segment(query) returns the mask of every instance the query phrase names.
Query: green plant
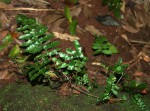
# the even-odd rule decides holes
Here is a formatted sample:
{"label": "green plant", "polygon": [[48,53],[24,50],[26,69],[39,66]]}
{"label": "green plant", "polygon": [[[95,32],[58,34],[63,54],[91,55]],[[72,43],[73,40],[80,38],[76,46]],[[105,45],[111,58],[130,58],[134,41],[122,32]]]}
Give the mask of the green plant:
{"label": "green plant", "polygon": [[66,6],[64,10],[65,16],[69,22],[69,30],[71,34],[71,35],[75,35],[76,33],[77,20],[72,18],[71,14],[70,13],[70,9],[67,7]]}
{"label": "green plant", "polygon": [[130,92],[128,93],[134,94],[142,92],[142,90],[146,89],[148,86],[146,83],[142,82],[138,83],[134,80],[133,81],[130,77],[129,80],[124,83],[123,85],[123,89],[127,92]]}
{"label": "green plant", "polygon": [[116,17],[120,17],[120,11],[122,4],[122,0],[102,0],[102,4],[104,5],[108,5],[109,9],[109,10],[113,10],[114,13]]}
{"label": "green plant", "polygon": [[95,38],[94,42],[92,46],[92,48],[94,51],[94,55],[102,53],[101,54],[111,55],[117,53],[118,53],[118,51],[115,47],[115,46],[108,42],[107,38],[105,38],[107,37],[102,35],[100,36],[95,36]]}
{"label": "green plant", "polygon": [[141,95],[140,94],[136,94],[133,96],[133,100],[135,104],[137,104],[138,107],[142,110],[147,111],[146,106],[144,102],[141,98]]}
{"label": "green plant", "polygon": [[75,39],[74,44],[75,50],[70,49],[72,48],[67,48],[66,51],[66,53],[60,52],[58,52],[59,58],[52,58],[52,60],[55,64],[55,66],[57,70],[61,70],[61,72],[62,72],[65,79],[70,81],[70,80],[74,81],[78,84],[83,85],[87,85],[89,84],[89,80],[88,76],[85,71],[85,66],[87,59],[83,54],[82,49],[78,41],[76,40]]}
{"label": "green plant", "polygon": [[[21,47],[22,53],[23,54],[28,56],[28,60],[29,62],[24,66],[24,70],[28,76],[30,80],[30,81],[37,80],[43,80],[43,78],[47,78],[49,82],[53,82],[49,79],[52,77],[59,77],[61,81],[65,81],[76,82],[77,84],[84,85],[89,85],[90,82],[87,74],[86,73],[85,66],[87,59],[83,54],[82,49],[78,41],[74,41],[74,43],[75,51],[70,48],[66,48],[66,53],[60,52],[60,48],[54,48],[60,43],[56,41],[52,42],[53,34],[45,34],[47,31],[47,27],[44,26],[39,23],[34,19],[33,18],[29,18],[23,15],[18,15],[16,20],[19,26],[17,29],[18,32],[22,32],[22,35],[18,38],[22,40],[24,40],[23,41],[20,47]],[[13,50],[11,55],[16,56],[17,50]],[[52,68],[56,72],[52,73]]]}
{"label": "green plant", "polygon": [[[25,71],[28,75],[30,80],[32,81],[37,79],[40,80],[50,69],[50,58],[48,58],[54,55],[52,54],[55,50],[59,50],[59,49],[52,49],[60,43],[56,41],[54,41],[52,42],[51,40],[53,36],[53,34],[46,34],[47,30],[47,27],[43,26],[45,25],[42,25],[34,19],[23,15],[18,15],[16,19],[17,22],[19,26],[17,29],[18,32],[22,32],[23,35],[22,35],[18,38],[24,41],[23,42],[21,45],[21,46],[23,53],[24,54],[28,55],[28,60],[32,62],[30,62],[24,66],[24,69]],[[53,51],[50,51],[51,48]]]}
{"label": "green plant", "polygon": [[121,80],[125,75],[125,70],[127,67],[127,65],[122,64],[122,59],[120,58],[117,63],[116,62],[113,66],[107,67],[108,73],[109,76],[107,77],[106,81],[107,85],[105,91],[106,92],[102,95],[101,95],[100,99],[102,99],[99,101],[107,101],[113,96],[117,97],[118,95],[118,94],[120,87],[118,86],[118,82],[119,84]]}
{"label": "green plant", "polygon": [[7,36],[3,38],[0,42],[1,42],[0,49],[0,51],[9,46],[10,44],[13,40],[13,37],[12,39],[11,34],[8,34]]}

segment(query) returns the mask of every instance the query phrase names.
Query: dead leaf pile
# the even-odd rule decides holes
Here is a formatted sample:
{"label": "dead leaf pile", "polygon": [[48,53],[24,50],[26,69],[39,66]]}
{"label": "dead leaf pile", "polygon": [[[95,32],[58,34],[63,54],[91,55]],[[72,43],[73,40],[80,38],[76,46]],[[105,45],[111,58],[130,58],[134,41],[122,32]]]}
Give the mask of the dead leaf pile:
{"label": "dead leaf pile", "polygon": [[[150,5],[146,6],[144,4],[148,3],[146,4],[150,4],[150,1],[146,1],[146,0],[145,1],[143,4],[144,5],[139,4],[136,4],[134,7],[134,9],[132,8],[127,9],[125,16],[125,18],[122,23],[123,24],[122,27],[127,31],[132,33],[136,33],[140,31],[141,29],[146,27],[150,28],[150,12],[146,10],[149,10],[150,8],[150,6],[148,6]],[[146,9],[144,8],[145,6],[146,8]]]}

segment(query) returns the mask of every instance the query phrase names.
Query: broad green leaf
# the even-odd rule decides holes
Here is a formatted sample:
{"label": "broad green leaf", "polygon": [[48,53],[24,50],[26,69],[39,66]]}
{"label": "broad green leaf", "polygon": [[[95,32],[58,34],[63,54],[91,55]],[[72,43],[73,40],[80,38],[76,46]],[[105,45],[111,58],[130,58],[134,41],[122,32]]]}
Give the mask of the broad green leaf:
{"label": "broad green leaf", "polygon": [[116,96],[118,95],[118,91],[117,91],[114,89],[112,89],[112,93]]}
{"label": "broad green leaf", "polygon": [[113,54],[115,53],[118,53],[118,51],[115,46],[111,45],[109,48],[109,51],[110,49]]}
{"label": "broad green leaf", "polygon": [[64,68],[68,66],[67,63],[63,63],[59,65],[58,68],[60,69]]}
{"label": "broad green leaf", "polygon": [[71,24],[72,22],[72,16],[71,16],[69,7],[65,7],[64,10],[65,15],[67,19]]}
{"label": "broad green leaf", "polygon": [[2,44],[1,46],[0,44],[0,51],[9,46],[10,44],[13,40],[12,36],[9,34],[1,40]]}
{"label": "broad green leaf", "polygon": [[104,50],[101,52],[107,55],[111,55],[112,53],[112,51],[110,50]]}
{"label": "broad green leaf", "polygon": [[70,23],[69,28],[70,34],[74,36],[76,33],[77,20],[74,20]]}
{"label": "broad green leaf", "polygon": [[11,51],[10,50],[9,57],[12,58],[16,58],[19,54],[21,50],[20,49],[19,45],[15,45]]}

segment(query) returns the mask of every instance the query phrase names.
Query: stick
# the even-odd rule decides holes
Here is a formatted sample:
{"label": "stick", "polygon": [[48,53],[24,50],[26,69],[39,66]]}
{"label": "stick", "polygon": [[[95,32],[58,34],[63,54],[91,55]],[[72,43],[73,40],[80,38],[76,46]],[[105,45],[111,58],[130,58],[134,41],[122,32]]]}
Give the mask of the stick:
{"label": "stick", "polygon": [[130,42],[135,43],[146,45],[150,45],[150,42],[138,41],[134,40],[130,40]]}

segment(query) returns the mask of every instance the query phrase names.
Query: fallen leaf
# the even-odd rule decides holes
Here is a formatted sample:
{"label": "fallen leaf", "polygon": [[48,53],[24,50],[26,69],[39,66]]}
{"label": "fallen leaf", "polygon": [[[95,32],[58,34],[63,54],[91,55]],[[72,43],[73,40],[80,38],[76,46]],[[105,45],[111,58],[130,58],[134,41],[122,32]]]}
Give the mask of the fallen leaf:
{"label": "fallen leaf", "polygon": [[6,38],[6,35],[10,32],[7,30],[3,30],[5,31],[0,32],[0,42],[5,36]]}
{"label": "fallen leaf", "polygon": [[0,11],[0,18],[1,28],[5,29],[9,27],[10,23],[10,21],[3,12]]}
{"label": "fallen leaf", "polygon": [[54,26],[51,27],[51,31],[54,32],[59,32],[61,33],[65,30],[59,26],[65,21],[63,20],[67,20],[64,18],[58,20],[56,20],[58,21],[52,24]]}
{"label": "fallen leaf", "polygon": [[57,38],[64,40],[74,41],[75,40],[79,40],[79,37],[70,35],[71,34],[64,33],[64,34],[57,32],[53,32],[54,36]]}
{"label": "fallen leaf", "polygon": [[137,71],[136,71],[134,75],[134,76],[139,77],[143,76],[145,74],[143,72]]}
{"label": "fallen leaf", "polygon": [[146,88],[142,90],[141,93],[142,94],[147,94],[147,88]]}
{"label": "fallen leaf", "polygon": [[91,34],[91,35],[95,36],[95,35],[99,36],[102,35],[100,31],[99,33],[99,30],[95,28],[95,27],[91,25],[87,25],[85,28],[85,30]]}
{"label": "fallen leaf", "polygon": [[64,17],[65,16],[60,14],[54,13],[48,13],[48,14],[44,19],[43,17],[44,21],[43,19],[44,24],[49,25],[53,25],[51,24],[58,21],[56,20],[58,20]]}
{"label": "fallen leaf", "polygon": [[135,33],[139,32],[140,29],[136,29],[134,28],[129,25],[122,25],[123,29],[131,33]]}
{"label": "fallen leaf", "polygon": [[59,92],[61,96],[69,96],[72,92],[69,84],[68,83],[64,83],[60,88]]}
{"label": "fallen leaf", "polygon": [[70,15],[73,17],[76,16],[74,17],[78,17],[81,12],[81,7],[78,7],[74,8],[74,9],[70,11]]}
{"label": "fallen leaf", "polygon": [[92,12],[90,8],[92,8],[87,4],[85,4],[83,10],[83,12],[86,18],[91,18],[92,16]]}
{"label": "fallen leaf", "polygon": [[126,5],[126,1],[123,0],[122,6],[121,9],[122,12],[125,13]]}
{"label": "fallen leaf", "polygon": [[[139,1],[138,0],[139,4],[137,4],[133,7],[135,8],[130,9],[132,8],[128,8],[124,16],[125,19],[122,20],[122,25],[123,29],[131,33],[136,33],[143,29],[144,28],[148,27],[149,29],[150,25],[150,18],[149,20],[150,16],[150,12],[146,11],[142,6],[144,5],[144,1],[141,2]],[[148,4],[150,4],[150,1],[145,2]],[[140,5],[141,4],[143,5]],[[150,6],[149,7],[150,9]]]}

